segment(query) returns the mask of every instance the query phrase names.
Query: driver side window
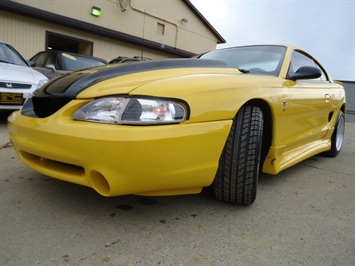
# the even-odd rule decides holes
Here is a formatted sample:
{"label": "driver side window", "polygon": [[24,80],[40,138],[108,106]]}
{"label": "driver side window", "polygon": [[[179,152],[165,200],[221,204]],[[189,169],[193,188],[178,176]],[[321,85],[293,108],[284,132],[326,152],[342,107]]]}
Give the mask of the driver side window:
{"label": "driver side window", "polygon": [[321,72],[322,73],[321,77],[313,80],[320,81],[327,81],[327,78],[321,67],[312,59],[309,57],[297,51],[294,51],[292,55],[291,61],[288,72],[288,75],[291,74],[295,73],[300,67],[305,66],[309,66],[318,68]]}

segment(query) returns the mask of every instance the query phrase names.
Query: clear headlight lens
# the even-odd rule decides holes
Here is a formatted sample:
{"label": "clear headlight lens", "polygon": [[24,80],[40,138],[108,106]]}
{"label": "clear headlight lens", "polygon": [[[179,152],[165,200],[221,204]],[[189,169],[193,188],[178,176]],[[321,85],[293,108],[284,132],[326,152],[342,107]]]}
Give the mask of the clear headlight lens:
{"label": "clear headlight lens", "polygon": [[48,79],[42,79],[44,80],[40,80],[37,85],[36,89],[31,93],[29,94],[29,98],[31,98],[37,94],[39,92],[40,88],[42,88],[48,81]]}
{"label": "clear headlight lens", "polygon": [[110,97],[108,98],[100,98],[84,105],[73,114],[72,118],[75,120],[112,124],[134,124],[138,125],[161,124],[179,123],[185,121],[187,113],[183,104],[177,101],[172,100],[160,99],[133,98],[123,97]]}
{"label": "clear headlight lens", "polygon": [[37,85],[37,90],[44,86],[48,81],[48,79],[42,79],[44,80],[40,80]]}

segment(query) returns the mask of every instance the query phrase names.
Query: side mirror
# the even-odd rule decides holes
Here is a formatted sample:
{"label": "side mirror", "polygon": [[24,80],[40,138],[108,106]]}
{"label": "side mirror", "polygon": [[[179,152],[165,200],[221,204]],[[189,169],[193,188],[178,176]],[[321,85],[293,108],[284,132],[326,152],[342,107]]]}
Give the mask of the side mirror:
{"label": "side mirror", "polygon": [[56,69],[54,65],[52,64],[46,64],[45,67],[46,68],[51,70],[55,72],[56,72]]}
{"label": "side mirror", "polygon": [[288,78],[289,79],[295,81],[295,80],[304,79],[315,79],[321,77],[322,74],[320,69],[319,69],[315,67],[307,66],[302,66],[304,67],[300,67],[295,73],[289,75]]}

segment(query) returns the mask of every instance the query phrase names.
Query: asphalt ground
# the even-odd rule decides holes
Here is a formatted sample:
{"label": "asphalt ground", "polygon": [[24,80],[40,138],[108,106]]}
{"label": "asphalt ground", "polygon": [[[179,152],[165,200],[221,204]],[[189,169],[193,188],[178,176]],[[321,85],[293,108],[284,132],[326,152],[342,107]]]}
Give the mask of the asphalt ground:
{"label": "asphalt ground", "polygon": [[222,265],[355,265],[355,123],[346,123],[345,143],[342,151],[336,159],[317,155],[275,176],[261,175],[256,202],[247,208],[216,201],[207,189],[198,195],[162,197],[150,197],[128,196],[105,198],[88,188],[56,180],[30,170],[19,161],[9,142],[6,121],[7,113],[1,113],[0,130],[0,193],[0,265]]}

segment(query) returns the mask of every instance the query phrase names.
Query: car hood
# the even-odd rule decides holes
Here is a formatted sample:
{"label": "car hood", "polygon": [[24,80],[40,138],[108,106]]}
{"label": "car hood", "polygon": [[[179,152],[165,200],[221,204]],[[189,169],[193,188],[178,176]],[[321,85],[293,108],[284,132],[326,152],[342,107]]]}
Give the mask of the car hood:
{"label": "car hood", "polygon": [[47,79],[45,76],[33,69],[29,67],[21,66],[12,64],[4,63],[0,63],[0,80],[5,82],[30,84],[38,84],[39,80]]}
{"label": "car hood", "polygon": [[129,94],[146,85],[158,80],[162,80],[180,76],[197,75],[208,72],[214,74],[217,69],[220,73],[239,74],[238,70],[229,68],[223,61],[200,59],[168,59],[157,61],[149,61],[118,65],[109,65],[81,70],[73,72],[52,80],[48,83],[33,97],[26,103],[22,110],[27,113],[32,115],[32,109],[38,117],[46,117],[54,113],[73,99],[82,98],[91,98],[121,94]]}
{"label": "car hood", "polygon": [[[187,74],[191,68],[206,68],[229,68],[224,62],[215,60],[189,59],[170,59],[157,61],[141,62],[117,65],[108,65],[72,72],[59,78],[55,79],[49,83],[39,92],[38,97],[45,97],[50,95],[58,97],[65,97],[74,98],[88,88],[95,86],[99,86],[103,91],[103,87],[109,82],[111,83],[113,79],[122,81],[124,79],[116,79],[129,75],[138,75],[135,81],[129,85],[130,90],[144,83],[148,83],[155,79],[154,77],[149,75],[144,75],[145,72],[149,72],[158,70],[179,69],[185,69]],[[124,91],[120,91],[119,93],[129,93],[129,90],[125,89]],[[159,74],[159,78],[163,78],[163,75]],[[145,77],[141,78],[141,73]],[[134,79],[130,79],[131,82]],[[105,92],[107,94],[106,89]]]}

